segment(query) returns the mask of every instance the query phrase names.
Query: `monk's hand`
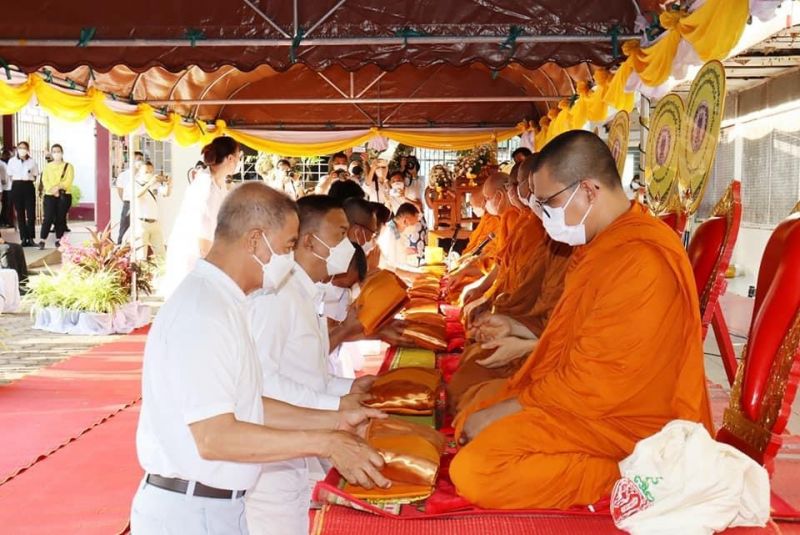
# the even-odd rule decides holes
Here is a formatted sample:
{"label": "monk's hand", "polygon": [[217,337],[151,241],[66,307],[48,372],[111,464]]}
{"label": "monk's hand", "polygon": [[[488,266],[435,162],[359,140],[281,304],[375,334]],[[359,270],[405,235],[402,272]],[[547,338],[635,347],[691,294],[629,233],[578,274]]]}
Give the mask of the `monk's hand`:
{"label": "monk's hand", "polygon": [[367,393],[370,391],[373,384],[377,376],[371,375],[365,375],[354,380],[351,386],[350,393]]}
{"label": "monk's hand", "polygon": [[493,353],[486,358],[475,361],[479,364],[487,368],[496,368],[504,366],[518,359],[523,358],[530,354],[535,348],[538,343],[538,340],[521,339],[516,337],[505,337],[494,340],[481,344],[482,349],[496,349]]}
{"label": "monk's hand", "polygon": [[362,408],[362,402],[370,398],[370,395],[368,393],[358,392],[352,392],[345,395],[340,398],[339,410],[352,410]]}
{"label": "monk's hand", "polygon": [[460,440],[462,445],[475,439],[483,430],[496,421],[510,415],[521,411],[522,407],[515,397],[501,402],[479,411],[475,412],[468,417],[465,422]]}
{"label": "monk's hand", "polygon": [[375,487],[388,488],[392,483],[379,472],[384,467],[384,461],[381,455],[366,443],[362,438],[346,432],[335,432],[330,435],[324,455],[334,466],[341,475],[350,483],[368,489]]}
{"label": "monk's hand", "polygon": [[479,342],[486,342],[506,337],[512,335],[513,325],[513,321],[509,316],[494,314],[488,314],[482,316],[475,321],[469,334],[471,338]]}

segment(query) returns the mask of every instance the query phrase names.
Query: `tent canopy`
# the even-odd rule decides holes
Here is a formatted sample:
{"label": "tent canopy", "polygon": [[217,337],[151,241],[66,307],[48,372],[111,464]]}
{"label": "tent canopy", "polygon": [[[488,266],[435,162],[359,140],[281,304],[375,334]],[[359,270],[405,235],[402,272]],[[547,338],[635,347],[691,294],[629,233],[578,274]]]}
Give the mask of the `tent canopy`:
{"label": "tent canopy", "polygon": [[82,88],[90,85],[125,100],[147,102],[205,122],[222,119],[235,126],[298,129],[381,127],[503,127],[538,118],[561,99],[574,94],[577,81],[591,81],[595,68],[617,64],[620,40],[633,34],[637,14],[659,12],[658,0],[496,1],[469,0],[367,1],[349,3],[345,0],[268,2],[264,0],[192,1],[143,0],[132,7],[122,3],[85,0],[37,1],[26,7],[26,16],[0,19],[0,59],[25,72],[52,72],[54,82]]}

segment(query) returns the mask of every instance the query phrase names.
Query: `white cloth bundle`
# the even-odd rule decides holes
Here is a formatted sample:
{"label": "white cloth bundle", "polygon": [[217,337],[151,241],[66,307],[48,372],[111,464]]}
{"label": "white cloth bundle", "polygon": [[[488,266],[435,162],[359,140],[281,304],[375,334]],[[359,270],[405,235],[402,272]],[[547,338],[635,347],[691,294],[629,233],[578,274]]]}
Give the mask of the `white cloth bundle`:
{"label": "white cloth bundle", "polygon": [[688,421],[676,420],[669,423],[658,433],[639,442],[631,455],[620,463],[621,480],[616,483],[612,492],[611,509],[616,526],[634,535],[644,534],[679,533],[683,535],[709,534],[737,526],[764,526],[769,519],[770,509],[769,479],[766,470],[740,451],[728,445],[714,441],[702,425]]}

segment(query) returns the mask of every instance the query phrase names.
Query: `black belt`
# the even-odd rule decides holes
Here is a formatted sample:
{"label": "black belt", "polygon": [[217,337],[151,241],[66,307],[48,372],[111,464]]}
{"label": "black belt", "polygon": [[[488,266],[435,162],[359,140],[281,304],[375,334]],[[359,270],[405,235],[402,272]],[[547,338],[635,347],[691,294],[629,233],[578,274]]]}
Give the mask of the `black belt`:
{"label": "black belt", "polygon": [[148,223],[154,223],[158,220],[155,219],[139,218],[139,220]]}
{"label": "black belt", "polygon": [[[145,481],[149,484],[161,489],[183,494],[187,494],[190,482],[179,478],[169,478],[154,474],[147,474]],[[220,499],[225,499],[240,498],[244,496],[246,491],[242,490],[236,491],[215,488],[204,485],[196,481],[193,496]]]}

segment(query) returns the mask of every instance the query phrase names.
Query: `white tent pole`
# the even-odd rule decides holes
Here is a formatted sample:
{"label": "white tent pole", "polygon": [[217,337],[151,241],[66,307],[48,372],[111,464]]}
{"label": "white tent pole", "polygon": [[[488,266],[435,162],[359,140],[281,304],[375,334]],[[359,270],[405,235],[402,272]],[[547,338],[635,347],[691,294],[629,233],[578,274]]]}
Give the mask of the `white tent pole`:
{"label": "white tent pole", "polygon": [[[131,263],[137,262],[136,249],[136,226],[138,221],[136,207],[136,201],[138,193],[138,187],[134,165],[134,149],[133,145],[134,137],[133,133],[127,136],[128,150],[128,161],[131,184],[131,196],[129,212],[130,223],[128,232],[129,232]],[[134,303],[137,299],[137,276],[135,270],[132,275],[131,288],[131,298]]]}
{"label": "white tent pole", "polygon": [[[492,36],[433,36],[314,38],[302,40],[301,46],[372,46],[413,44],[418,45],[465,44],[498,44],[507,39],[508,35],[496,35]],[[193,42],[188,39],[93,39],[86,43],[85,47],[160,47],[164,48],[185,47],[201,48],[206,47],[289,47],[293,44],[291,39],[280,38],[278,39],[199,39]],[[516,38],[515,43],[602,43],[612,41],[612,36],[604,34],[593,35],[521,35]],[[8,39],[0,39],[0,47],[62,47],[75,49],[75,39],[31,39],[19,37]],[[640,34],[624,34],[616,38],[621,41],[640,38]]]}

